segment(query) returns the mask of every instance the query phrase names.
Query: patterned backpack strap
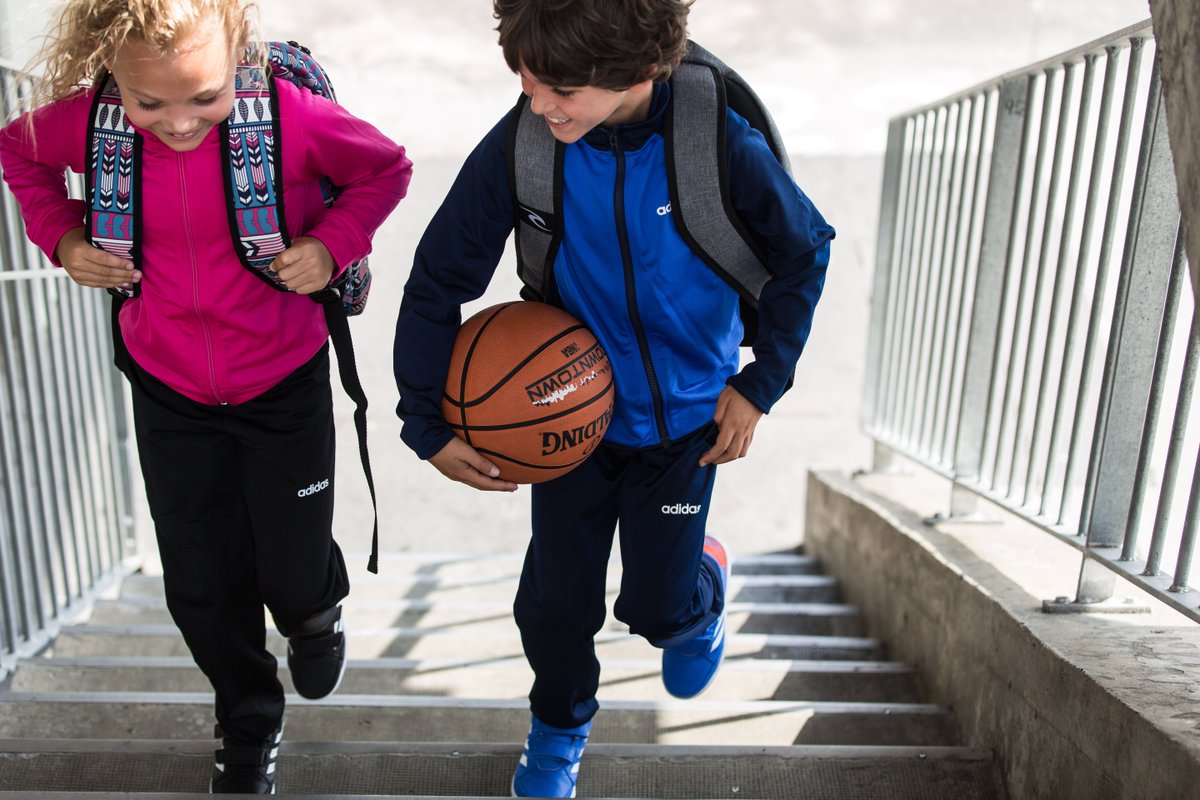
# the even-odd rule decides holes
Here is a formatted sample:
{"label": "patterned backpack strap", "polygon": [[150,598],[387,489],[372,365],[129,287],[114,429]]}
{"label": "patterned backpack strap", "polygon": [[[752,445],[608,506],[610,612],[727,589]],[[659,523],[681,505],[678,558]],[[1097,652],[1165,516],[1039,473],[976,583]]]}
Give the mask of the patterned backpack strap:
{"label": "patterned backpack strap", "polygon": [[231,231],[238,257],[249,270],[277,288],[286,290],[275,271],[269,268],[275,257],[290,245],[285,221],[278,154],[279,133],[277,100],[271,82],[271,76],[258,66],[240,66],[235,73],[235,97],[230,116],[221,124],[221,141],[226,163],[225,180]]}
{"label": "patterned backpack strap", "polygon": [[[336,95],[327,74],[307,50],[294,42],[271,42],[264,44],[268,49],[269,73],[260,66],[251,63],[239,67],[235,76],[235,101],[230,117],[222,126],[222,145],[227,161],[226,182],[231,230],[239,257],[247,268],[280,289],[286,289],[270,266],[276,256],[289,246],[282,192],[282,164],[278,157],[280,137],[274,81],[282,79],[336,102]],[[372,277],[364,257],[351,264],[327,291],[340,297],[347,316],[360,314],[365,306]],[[336,200],[339,190],[327,179],[321,182],[326,208]],[[313,298],[324,303],[323,291]]]}
{"label": "patterned backpack strap", "polygon": [[[141,162],[141,137],[136,133],[125,114],[119,90],[114,79],[107,73],[99,83],[100,87],[94,96],[89,121],[88,165],[85,177],[86,195],[89,206],[85,222],[85,236],[91,244],[119,257],[140,263],[140,197],[137,189]],[[123,297],[137,296],[141,285],[135,283],[132,290],[114,289],[109,291]]]}

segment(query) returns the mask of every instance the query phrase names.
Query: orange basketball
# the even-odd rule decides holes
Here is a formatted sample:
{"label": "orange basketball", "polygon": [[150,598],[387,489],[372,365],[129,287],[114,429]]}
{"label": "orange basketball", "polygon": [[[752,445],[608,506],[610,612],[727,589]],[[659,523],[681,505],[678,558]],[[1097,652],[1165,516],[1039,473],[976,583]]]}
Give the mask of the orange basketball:
{"label": "orange basketball", "polygon": [[565,311],[543,303],[519,301],[490,306],[464,322],[454,343],[442,406],[443,415],[456,434],[495,463],[502,479],[520,483],[538,483],[563,475],[582,463],[598,444],[611,421],[614,393],[612,370],[603,347],[583,324]]}

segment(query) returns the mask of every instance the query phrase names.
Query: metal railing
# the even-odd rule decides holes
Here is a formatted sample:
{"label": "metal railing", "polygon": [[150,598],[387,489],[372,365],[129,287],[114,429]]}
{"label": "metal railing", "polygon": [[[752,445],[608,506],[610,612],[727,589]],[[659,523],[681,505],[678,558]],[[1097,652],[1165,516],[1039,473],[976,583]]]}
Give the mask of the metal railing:
{"label": "metal railing", "polygon": [[[131,442],[125,389],[113,365],[108,300],[104,292],[80,288],[27,241],[14,197],[0,189],[0,466],[0,679],[10,670],[16,657],[36,651],[50,640],[60,625],[82,609],[100,588],[127,570],[136,546],[133,536],[131,485]],[[12,104],[29,95],[27,82],[10,66],[0,62],[0,110],[5,121],[12,117]]]}
{"label": "metal railing", "polygon": [[1199,622],[1200,598],[1188,585],[1200,512],[1200,461],[1196,458],[1198,430],[1188,430],[1200,336],[1184,255],[1179,207],[1150,21],[891,120],[885,166],[863,417],[864,430],[876,440],[877,467],[897,452],[951,479],[950,518],[974,515],[980,498],[994,502],[1081,550],[1083,558],[1074,606],[1101,607],[1113,597],[1116,577],[1126,578]]}

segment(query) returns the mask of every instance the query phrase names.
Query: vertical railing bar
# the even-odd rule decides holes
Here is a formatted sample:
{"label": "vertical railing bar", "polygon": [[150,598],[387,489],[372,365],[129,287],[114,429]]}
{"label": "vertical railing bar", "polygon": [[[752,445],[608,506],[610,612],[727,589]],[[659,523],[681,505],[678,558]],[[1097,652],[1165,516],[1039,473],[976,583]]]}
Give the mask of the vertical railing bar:
{"label": "vertical railing bar", "polygon": [[1192,318],[1173,421],[1156,513],[1143,574],[1147,576],[1155,576],[1159,574],[1169,521],[1171,516],[1174,496],[1194,392],[1196,376],[1200,358],[1200,309],[1193,307]]}
{"label": "vertical railing bar", "polygon": [[[83,366],[79,358],[83,351],[84,331],[79,306],[84,298],[73,291],[71,295],[71,312],[70,316],[73,359],[71,365],[71,418],[77,421],[74,431],[74,458],[76,462],[76,484],[84,509],[95,509],[91,494],[91,486],[84,456],[88,449],[88,441],[83,426],[84,415],[83,402]],[[95,574],[92,557],[91,546],[93,523],[91,513],[84,513],[81,524],[76,531],[76,547],[79,576],[79,590],[77,594],[81,596]]]}
{"label": "vertical railing bar", "polygon": [[[9,443],[13,442],[11,427],[13,417],[9,400],[10,389],[8,348],[7,343],[0,350],[4,371],[0,375],[0,463],[3,467],[0,483],[4,484],[4,491],[0,491],[0,579],[0,598],[3,602],[2,615],[4,619],[5,648],[15,652],[23,631],[31,630],[34,622],[22,613],[30,607],[23,593],[28,587],[22,578],[19,533],[20,528],[19,513],[16,502],[20,495],[15,491],[13,482],[19,471]],[[5,312],[8,307],[10,287],[0,285],[0,312]],[[0,225],[0,230],[7,232],[7,225]],[[1,320],[8,314],[0,313]]]}
{"label": "vertical railing bar", "polygon": [[914,251],[906,318],[907,322],[902,341],[906,344],[901,371],[902,380],[899,395],[901,405],[897,428],[901,441],[910,442],[910,423],[914,399],[912,390],[916,380],[914,373],[919,330],[922,324],[922,294],[927,284],[928,272],[927,245],[929,234],[931,208],[935,195],[935,179],[936,150],[942,118],[942,109],[929,112],[933,119],[932,131],[926,137],[928,153],[924,178],[923,208],[918,219],[919,233],[915,236]]}
{"label": "vertical railing bar", "polygon": [[[94,499],[92,507],[97,518],[95,527],[96,537],[97,567],[92,577],[93,583],[119,564],[116,552],[118,532],[113,526],[111,511],[113,499],[109,455],[111,449],[106,422],[110,414],[100,416],[93,415],[87,421],[93,466],[92,475]],[[106,340],[101,337],[92,336],[86,339],[86,351],[90,386],[95,387],[100,402],[109,410],[103,391],[110,363],[104,351],[103,344]],[[102,319],[97,319],[97,292],[93,291],[85,297],[83,318],[90,330],[101,330]]]}
{"label": "vertical railing bar", "polygon": [[861,420],[867,429],[874,427],[876,412],[884,386],[883,378],[883,335],[887,321],[892,285],[892,268],[897,237],[897,219],[901,211],[901,190],[904,171],[904,146],[906,119],[896,118],[889,123],[880,206],[871,312]]}
{"label": "vertical railing bar", "polygon": [[[1018,454],[1026,452],[1020,446],[1025,430],[1027,398],[1038,389],[1031,382],[1040,317],[1046,294],[1054,291],[1056,277],[1049,262],[1055,211],[1058,207],[1059,187],[1067,144],[1070,106],[1074,89],[1076,70],[1073,64],[1064,64],[1063,77],[1052,162],[1037,263],[1022,372],[1021,382],[1017,392],[1017,405],[1014,424],[1012,456],[1004,496],[1013,498],[1013,485],[1018,470]],[[1026,458],[1026,472],[1031,468],[1032,445]]]}
{"label": "vertical railing bar", "polygon": [[[1106,49],[1106,66],[1086,199],[1077,258],[1074,285],[1065,330],[1064,349],[1055,400],[1053,420],[1047,450],[1048,456],[1038,512],[1039,516],[1047,514],[1047,500],[1050,496],[1054,467],[1054,455],[1059,451],[1067,409],[1068,378],[1077,350],[1075,333],[1089,268],[1091,246],[1106,151],[1109,123],[1111,117],[1117,74],[1117,64],[1120,48],[1111,46]],[[1060,508],[1055,511],[1055,517],[1061,512]]]}
{"label": "vertical railing bar", "polygon": [[970,151],[976,132],[978,98],[973,96],[963,99],[960,114],[960,128],[962,114],[967,113],[966,134],[958,136],[955,166],[957,189],[954,205],[953,225],[947,225],[946,240],[943,246],[943,266],[947,276],[944,300],[942,304],[940,345],[931,380],[933,409],[928,421],[930,428],[926,434],[929,438],[931,455],[935,463],[945,462],[944,441],[941,437],[945,418],[949,413],[948,397],[950,377],[947,373],[948,363],[957,347],[958,328],[951,325],[958,318],[955,304],[961,292],[960,284],[963,279],[959,255],[963,236],[964,216],[970,212],[967,205],[971,160]]}
{"label": "vertical railing bar", "polygon": [[[1036,392],[1033,397],[1034,412],[1025,485],[1021,506],[1028,505],[1035,481],[1038,446],[1041,437],[1047,402],[1050,395],[1047,391],[1057,343],[1057,321],[1066,284],[1065,277],[1069,255],[1069,246],[1074,228],[1081,176],[1091,115],[1091,104],[1098,53],[1085,55],[1084,75],[1076,124],[1076,133],[1069,174],[1055,271],[1049,278],[1051,284],[1047,292],[1050,296],[1041,368]],[[1050,455],[1047,451],[1045,470],[1049,471]]]}
{"label": "vertical railing bar", "polygon": [[939,309],[944,308],[942,300],[946,237],[948,229],[954,174],[953,170],[962,103],[956,103],[946,108],[940,142],[941,149],[933,223],[930,230],[930,250],[926,259],[928,279],[926,286],[922,327],[916,356],[918,364],[914,379],[914,399],[913,410],[917,417],[912,420],[913,436],[916,451],[926,456],[931,455],[926,437],[927,421],[931,415],[930,398],[930,380],[933,355],[937,349],[939,326]]}
{"label": "vertical railing bar", "polygon": [[952,473],[956,482],[979,480],[990,417],[990,399],[996,377],[995,357],[999,347],[1003,290],[1010,274],[1013,225],[1021,195],[1015,190],[1022,174],[1030,129],[1028,108],[1033,80],[1030,75],[1012,76],[1001,84],[997,104],[987,190],[972,297],[972,305],[959,403],[959,413],[952,446],[954,454]]}
{"label": "vertical railing bar", "polygon": [[[1142,218],[1142,207],[1147,188],[1147,177],[1150,167],[1151,144],[1155,135],[1154,121],[1158,113],[1161,96],[1158,59],[1153,59],[1146,114],[1130,206],[1129,218],[1115,295],[1111,331],[1120,331],[1130,282],[1131,266]],[[1102,446],[1108,419],[1108,411],[1120,337],[1115,335],[1110,337],[1101,376],[1100,390],[1097,402],[1097,410],[1080,514],[1079,532],[1087,537],[1090,531]]]}
{"label": "vertical railing bar", "polygon": [[[1078,452],[1080,438],[1083,434],[1083,408],[1091,386],[1096,340],[1100,334],[1100,318],[1105,296],[1123,185],[1140,73],[1144,39],[1137,38],[1130,41],[1129,61],[1117,138],[1114,148],[1114,161],[1097,266],[1097,272],[1085,342],[1074,416],[1068,447],[1057,525],[1065,525],[1070,489],[1074,483],[1079,464]],[[1143,154],[1148,133],[1143,132],[1143,142],[1135,175],[1134,195],[1139,194],[1138,177],[1144,174]],[[1091,480],[1090,473],[1086,479],[1081,509],[1090,506],[1087,487]],[[1082,535],[1086,531],[1085,516],[1082,509],[1077,525],[1077,534]],[[1130,225],[1134,222],[1131,214]]]}
{"label": "vertical railing bar", "polygon": [[[47,372],[51,378],[54,388],[51,414],[53,421],[50,426],[51,444],[51,457],[54,475],[54,486],[62,487],[67,486],[69,481],[66,427],[69,423],[65,410],[64,402],[65,345],[61,332],[62,325],[61,318],[63,295],[70,288],[60,282],[47,282],[48,338],[51,344],[51,356],[47,365]],[[64,543],[64,532],[73,529],[79,516],[75,492],[59,491],[54,493],[58,502],[60,524],[57,539],[58,566],[62,575],[65,594],[70,597],[73,593],[71,582],[71,559]]]}
{"label": "vertical railing bar", "polygon": [[41,595],[47,618],[56,619],[60,614],[62,596],[59,592],[53,566],[54,539],[53,522],[55,518],[51,495],[53,490],[47,479],[48,438],[49,416],[45,413],[48,404],[45,363],[45,336],[39,334],[35,327],[37,312],[37,297],[42,286],[42,281],[30,281],[19,287],[23,300],[22,315],[25,319],[26,332],[24,350],[28,359],[24,385],[29,398],[32,448],[26,451],[26,470],[36,473],[34,481],[41,523],[31,532],[38,558],[39,582],[43,591]]}
{"label": "vertical railing bar", "polygon": [[44,478],[43,500],[47,507],[47,518],[54,520],[43,533],[47,554],[47,561],[52,574],[51,580],[61,587],[60,602],[70,595],[61,543],[61,532],[68,524],[63,498],[65,493],[54,490],[63,485],[59,464],[60,404],[61,392],[57,382],[54,366],[59,345],[53,333],[51,321],[54,311],[53,299],[58,288],[52,280],[35,281],[34,291],[45,328],[38,337],[40,348],[41,407],[44,413],[44,431],[46,471]]}
{"label": "vertical railing bar", "polygon": [[1138,530],[1144,505],[1150,459],[1154,453],[1155,440],[1172,348],[1173,338],[1182,294],[1189,281],[1187,273],[1183,226],[1181,218],[1174,252],[1164,312],[1162,318],[1137,464],[1135,468],[1131,500],[1124,530],[1121,559],[1127,561],[1134,558],[1139,537]]}
{"label": "vertical railing bar", "polygon": [[946,327],[949,311],[949,296],[954,243],[952,237],[954,217],[962,211],[956,202],[961,178],[959,168],[964,112],[968,100],[964,98],[953,105],[953,136],[948,133],[943,156],[943,175],[947,174],[945,163],[949,163],[948,178],[944,179],[946,201],[941,219],[941,239],[934,271],[938,278],[936,292],[930,291],[930,306],[931,310],[929,356],[922,371],[927,375],[922,394],[923,410],[918,435],[923,451],[932,459],[935,453],[932,428],[938,412],[938,385],[940,378],[940,370],[947,338]]}
{"label": "vertical railing bar", "polygon": [[917,328],[914,333],[911,368],[912,380],[904,423],[905,440],[911,441],[914,451],[924,453],[917,423],[917,416],[923,404],[927,380],[923,380],[929,373],[926,368],[932,334],[932,318],[935,312],[934,301],[938,276],[936,271],[938,232],[944,196],[942,186],[946,169],[946,143],[949,138],[950,108],[940,108],[937,113],[937,120],[934,130],[934,159],[930,167],[928,204],[924,207],[926,219],[920,273],[922,280],[918,297],[923,296],[926,302],[917,304]]}
{"label": "vertical railing bar", "polygon": [[[1025,316],[1035,229],[1039,214],[1039,201],[1044,173],[1051,116],[1053,112],[1052,100],[1056,84],[1054,68],[1047,68],[1043,74],[1043,96],[1037,145],[1029,191],[1029,209],[1021,260],[1010,267],[1019,273],[1008,358],[994,441],[996,446],[990,477],[990,487],[998,492],[997,481],[1000,475],[1010,417],[1021,335],[1020,322]],[[1011,286],[1006,281],[1003,298],[1006,307]],[[998,349],[993,365],[996,370],[1000,369],[1001,360]],[[1001,324],[1005,324],[1005,318],[1001,317]]]}
{"label": "vertical railing bar", "polygon": [[1183,530],[1181,536],[1173,583],[1167,591],[1176,592],[1187,591],[1197,539],[1197,532],[1200,527],[1200,456],[1198,456],[1195,464]]}
{"label": "vertical railing bar", "polygon": [[889,334],[890,348],[887,402],[885,412],[889,435],[896,437],[898,410],[898,399],[900,392],[904,338],[902,332],[905,324],[912,269],[912,252],[920,194],[920,187],[925,155],[924,148],[926,117],[922,115],[912,119],[912,144],[913,156],[910,163],[908,194],[905,209],[905,226],[896,272],[898,280],[895,293],[895,313],[892,320],[893,326]]}
{"label": "vertical railing bar", "polygon": [[976,231],[976,222],[979,217],[982,188],[984,184],[985,156],[988,149],[985,145],[989,112],[995,112],[1000,92],[983,94],[977,133],[978,137],[970,211],[967,233],[963,243],[961,265],[962,280],[960,284],[955,326],[955,336],[956,346],[953,351],[948,384],[947,410],[941,431],[942,461],[953,463],[955,446],[951,433],[951,425],[957,430],[956,422],[961,413],[961,405],[955,406],[953,415],[950,406],[961,393],[963,381],[959,377],[969,338],[969,330],[964,333],[964,323],[967,318],[967,302],[972,284],[971,253]]}
{"label": "vertical railing bar", "polygon": [[[12,337],[6,327],[3,345],[5,379],[0,388],[0,437],[7,445],[3,448],[5,461],[3,472],[12,509],[13,528],[10,551],[15,579],[14,591],[20,616],[17,631],[17,638],[27,638],[40,626],[36,615],[38,606],[30,580],[29,557],[24,535],[31,525],[28,519],[28,492],[22,489],[20,477],[22,470],[12,447],[20,448],[16,386],[13,381],[15,359],[12,347]],[[15,301],[16,285],[0,285],[0,308],[9,312],[10,320]]]}
{"label": "vertical railing bar", "polygon": [[[106,526],[110,569],[119,565],[124,557],[123,501],[121,491],[119,440],[116,434],[116,424],[121,416],[117,407],[118,398],[114,391],[114,385],[110,378],[114,368],[111,339],[97,337],[93,344],[95,355],[97,390],[101,397],[106,411],[101,428],[102,436],[100,452],[104,475],[105,510],[107,514]],[[104,313],[105,307],[110,301],[106,295],[94,299],[90,305],[92,322],[98,330],[111,315]]]}

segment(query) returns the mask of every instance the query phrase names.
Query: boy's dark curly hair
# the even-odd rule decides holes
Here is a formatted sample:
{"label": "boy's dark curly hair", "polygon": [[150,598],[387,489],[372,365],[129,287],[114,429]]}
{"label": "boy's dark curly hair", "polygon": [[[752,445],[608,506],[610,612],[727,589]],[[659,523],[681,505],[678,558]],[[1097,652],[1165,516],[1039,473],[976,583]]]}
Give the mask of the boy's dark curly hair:
{"label": "boy's dark curly hair", "polygon": [[524,67],[531,76],[546,84],[565,87],[591,86],[620,92],[650,77],[656,82],[665,81],[685,51],[687,39],[686,20],[692,0],[493,0],[494,15],[498,22],[499,41],[507,63],[515,73]]}

